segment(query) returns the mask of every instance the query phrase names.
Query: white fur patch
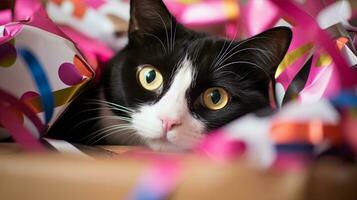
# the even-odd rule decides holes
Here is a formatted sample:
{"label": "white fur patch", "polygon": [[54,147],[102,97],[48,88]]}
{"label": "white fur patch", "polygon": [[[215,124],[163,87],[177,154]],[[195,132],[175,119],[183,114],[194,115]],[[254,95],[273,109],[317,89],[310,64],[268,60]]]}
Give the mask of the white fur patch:
{"label": "white fur patch", "polygon": [[[153,105],[145,105],[140,108],[138,112],[132,115],[132,122],[134,129],[136,129],[138,134],[147,140],[147,144],[152,148],[156,150],[185,149],[194,146],[202,138],[205,127],[202,122],[192,116],[188,108],[186,94],[194,80],[194,75],[195,73],[192,66],[192,62],[186,57],[180,64],[169,89],[159,101]],[[169,119],[177,122],[177,126],[174,127],[166,133],[164,131],[162,119]]]}

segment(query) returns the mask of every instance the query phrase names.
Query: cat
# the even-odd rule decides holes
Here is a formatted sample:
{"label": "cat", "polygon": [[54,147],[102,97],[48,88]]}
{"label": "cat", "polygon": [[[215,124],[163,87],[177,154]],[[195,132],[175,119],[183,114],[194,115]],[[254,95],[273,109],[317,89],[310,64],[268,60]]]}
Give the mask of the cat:
{"label": "cat", "polygon": [[49,136],[79,143],[100,144],[145,145],[155,150],[181,150],[193,148],[204,137],[206,133],[222,126],[241,116],[270,106],[269,95],[269,85],[274,83],[274,75],[289,46],[292,36],[291,30],[286,27],[277,27],[266,31],[251,38],[241,41],[230,40],[205,33],[197,32],[188,29],[178,23],[168,10],[162,0],[130,0],[130,19],[128,35],[129,41],[126,47],[115,55],[107,65],[99,83],[91,85],[80,97],[76,99],[64,115],[51,129]]}

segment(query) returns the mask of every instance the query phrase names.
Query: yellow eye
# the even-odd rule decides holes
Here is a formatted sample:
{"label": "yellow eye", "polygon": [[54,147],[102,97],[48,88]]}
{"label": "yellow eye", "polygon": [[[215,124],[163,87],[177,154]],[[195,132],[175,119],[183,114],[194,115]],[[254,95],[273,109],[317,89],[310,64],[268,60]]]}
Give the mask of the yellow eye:
{"label": "yellow eye", "polygon": [[203,94],[202,98],[202,102],[204,106],[211,110],[218,110],[223,108],[227,105],[229,100],[229,96],[226,90],[222,88],[218,87],[213,87],[215,88],[210,88],[206,90]]}
{"label": "yellow eye", "polygon": [[142,86],[144,88],[147,90],[152,91],[156,90],[160,88],[163,82],[163,78],[160,72],[152,66],[150,65],[144,65],[138,72],[138,80],[139,82]]}

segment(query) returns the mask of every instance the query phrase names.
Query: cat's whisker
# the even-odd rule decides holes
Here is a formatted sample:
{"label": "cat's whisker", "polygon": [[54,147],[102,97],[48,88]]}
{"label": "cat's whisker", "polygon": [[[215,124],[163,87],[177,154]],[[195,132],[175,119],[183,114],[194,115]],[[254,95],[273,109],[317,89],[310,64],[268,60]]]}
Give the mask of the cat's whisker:
{"label": "cat's whisker", "polygon": [[214,66],[217,66],[217,62],[218,63],[223,59],[225,58],[226,53],[230,47],[233,42],[233,39],[225,49],[223,53],[220,57],[214,64]]}
{"label": "cat's whisker", "polygon": [[110,133],[115,132],[113,131],[121,133],[126,130],[133,130],[133,128],[129,126],[124,126],[116,125],[113,127],[107,127],[107,129],[105,129],[95,134],[89,134],[91,135],[87,137],[87,142],[88,144],[91,140],[92,141],[97,138],[101,137],[107,133],[109,132]]}
{"label": "cat's whisker", "polygon": [[238,61],[234,62],[228,63],[218,68],[217,71],[218,71],[227,66],[234,64],[247,64],[252,65],[262,70],[267,76],[268,77],[270,77],[268,72],[262,67],[254,63],[246,61]]}
{"label": "cat's whisker", "polygon": [[163,19],[160,14],[156,11],[154,11],[159,17],[161,21],[164,26],[166,34],[167,45],[167,49],[170,50],[169,43],[169,39],[168,30],[164,20]]}
{"label": "cat's whisker", "polygon": [[202,43],[198,43],[199,46],[198,46],[195,48],[194,49],[192,60],[194,60],[198,61],[198,59],[200,55],[201,51]]}
{"label": "cat's whisker", "polygon": [[[93,145],[100,141],[101,140],[103,140],[105,138],[115,134],[126,135],[130,136],[129,137],[134,133],[136,133],[132,131],[130,132],[122,132],[123,130],[116,130],[112,132],[102,136],[95,140],[96,141],[91,142],[89,142],[93,140],[96,138],[93,138],[89,141],[87,142],[90,143],[92,145]],[[128,128],[127,130],[129,130]],[[117,131],[121,131],[119,132]]]}
{"label": "cat's whisker", "polygon": [[132,114],[133,112],[128,111],[124,110],[111,107],[107,107],[109,108],[97,108],[89,109],[85,109],[77,113],[70,118],[70,119],[74,119],[79,116],[83,114],[88,113],[94,111],[99,111],[108,110],[113,111],[111,110],[118,111],[128,114]]}
{"label": "cat's whisker", "polygon": [[171,23],[170,30],[170,52],[173,52],[173,23],[172,16],[170,16]]}
{"label": "cat's whisker", "polygon": [[123,109],[118,108],[111,106],[108,105],[103,103],[104,104],[100,103],[93,102],[91,103],[84,103],[81,105],[92,105],[105,106],[107,107],[102,107],[90,109],[86,109],[78,113],[78,114],[81,113],[89,111],[102,110],[111,110],[120,111],[124,113],[131,114],[135,113],[133,112],[135,111],[131,111]]}
{"label": "cat's whisker", "polygon": [[149,121],[145,119],[141,119],[141,121],[136,122],[136,125],[134,125],[140,129],[144,129],[147,130],[151,132],[154,132],[158,130],[152,128],[152,127],[146,125],[151,123],[149,122],[151,121]]}
{"label": "cat's whisker", "polygon": [[131,136],[130,134],[129,136],[126,141],[127,141],[127,144],[133,144],[137,145],[140,144],[136,141],[140,141],[140,138],[142,138],[138,135],[134,133],[136,132],[132,133],[131,132]]}
{"label": "cat's whisker", "polygon": [[217,59],[219,59],[223,50],[225,47],[227,40],[224,40],[223,46],[222,46],[218,55],[216,55],[212,63],[211,62],[211,67],[213,67],[217,61]]}
{"label": "cat's whisker", "polygon": [[[121,126],[117,125],[117,126],[106,129],[96,133],[93,133],[89,135],[85,138],[86,142],[89,143],[97,138],[100,138],[95,141],[95,142],[91,143],[93,144],[104,138],[103,135],[109,135],[104,133],[108,133],[117,132],[124,133],[121,131],[132,130],[134,131],[132,127],[128,126]],[[84,138],[83,139],[84,141]]]}
{"label": "cat's whisker", "polygon": [[261,53],[266,57],[268,58],[270,57],[266,55],[267,52],[271,53],[270,52],[259,48],[243,48],[245,49],[241,49],[234,52],[230,55],[228,56],[223,60],[219,63],[216,65],[219,66],[232,57],[237,54],[244,51],[250,50],[257,51]]}
{"label": "cat's whisker", "polygon": [[[108,132],[114,130],[117,128],[128,128],[135,129],[129,123],[127,124],[116,124],[111,126],[105,127],[101,129],[94,132],[93,132],[84,138],[82,139],[85,140],[89,137],[94,136],[93,138],[97,137],[95,136],[93,135],[99,135],[104,133],[101,131]],[[141,129],[149,130],[150,132],[151,127],[147,127],[145,123],[139,123],[135,125]],[[155,131],[153,130],[151,130],[151,131]]]}
{"label": "cat's whisker", "polygon": [[105,107],[107,108],[103,107],[105,108],[97,108],[89,109],[85,109],[77,113],[76,114],[75,116],[85,113],[93,111],[111,110],[115,111],[119,111],[127,114],[130,114],[135,113],[130,111],[125,110],[112,107]]}
{"label": "cat's whisker", "polygon": [[253,72],[251,71],[247,71],[246,73],[242,74],[238,74],[231,71],[217,71],[217,75],[218,73],[220,77],[227,77],[231,75],[235,76],[234,77],[234,81],[235,83],[239,82],[243,80],[251,73]]}
{"label": "cat's whisker", "polygon": [[[260,39],[271,39],[267,37],[258,36],[260,37],[255,37],[247,39],[233,47],[232,49],[228,51],[226,55],[222,56],[223,59],[233,51],[242,45],[253,40]],[[219,66],[220,65],[216,63],[222,63],[221,60],[217,60],[219,61],[215,63],[215,66]],[[234,40],[230,41],[233,42],[233,41]],[[229,48],[230,47],[226,48],[229,49]]]}
{"label": "cat's whisker", "polygon": [[173,39],[173,45],[172,43],[173,47],[173,51],[175,48],[176,35],[177,29],[177,23],[175,23],[175,27]]}
{"label": "cat's whisker", "polygon": [[141,100],[137,98],[134,98],[135,102],[142,104],[146,103],[145,102],[144,100]]}
{"label": "cat's whisker", "polygon": [[121,105],[111,102],[103,100],[94,99],[90,99],[87,101],[92,102],[90,101],[94,102],[98,102],[107,104],[118,108],[125,109],[129,111],[135,112],[134,111],[136,110],[131,109]]}
{"label": "cat's whisker", "polygon": [[147,143],[147,139],[143,137],[139,137],[139,143],[142,144],[146,144]]}
{"label": "cat's whisker", "polygon": [[98,135],[114,130],[120,128],[129,128],[130,126],[126,124],[119,124],[121,125],[117,124],[119,125],[114,125],[103,128],[93,132],[81,139],[81,140],[85,141],[86,140],[90,137],[95,136],[93,135]]}
{"label": "cat's whisker", "polygon": [[69,133],[73,132],[75,130],[79,127],[83,125],[92,121],[94,121],[102,119],[120,120],[122,121],[131,122],[132,119],[127,117],[113,116],[99,116],[101,117],[96,117],[90,118],[86,120],[82,121],[71,128],[68,132]]}
{"label": "cat's whisker", "polygon": [[143,33],[146,35],[151,36],[158,40],[162,46],[165,53],[166,55],[168,51],[167,50],[162,40],[155,35],[153,34],[147,33]]}
{"label": "cat's whisker", "polygon": [[220,62],[223,58],[224,59],[229,52],[229,49],[233,43],[235,39],[237,35],[237,33],[236,31],[234,38],[234,39],[232,39],[222,55],[220,59],[219,57],[219,60],[216,62],[215,62],[214,66],[217,66],[217,62]]}

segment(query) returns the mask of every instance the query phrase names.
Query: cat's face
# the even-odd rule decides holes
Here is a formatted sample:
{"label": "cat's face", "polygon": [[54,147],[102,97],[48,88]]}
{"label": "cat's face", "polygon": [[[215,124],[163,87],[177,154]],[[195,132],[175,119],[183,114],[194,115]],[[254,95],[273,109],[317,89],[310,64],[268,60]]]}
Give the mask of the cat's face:
{"label": "cat's face", "polygon": [[[195,145],[203,137],[205,132],[219,127],[247,113],[269,106],[269,85],[273,79],[276,68],[284,56],[291,39],[291,31],[286,28],[276,28],[244,41],[231,41],[188,30],[176,22],[170,14],[161,0],[131,0],[131,18],[129,32],[129,45],[111,61],[104,79],[106,100],[118,105],[126,107],[128,111],[112,110],[116,115],[128,117],[126,124],[132,132],[153,149],[189,148]],[[115,136],[107,139],[115,140]]]}

